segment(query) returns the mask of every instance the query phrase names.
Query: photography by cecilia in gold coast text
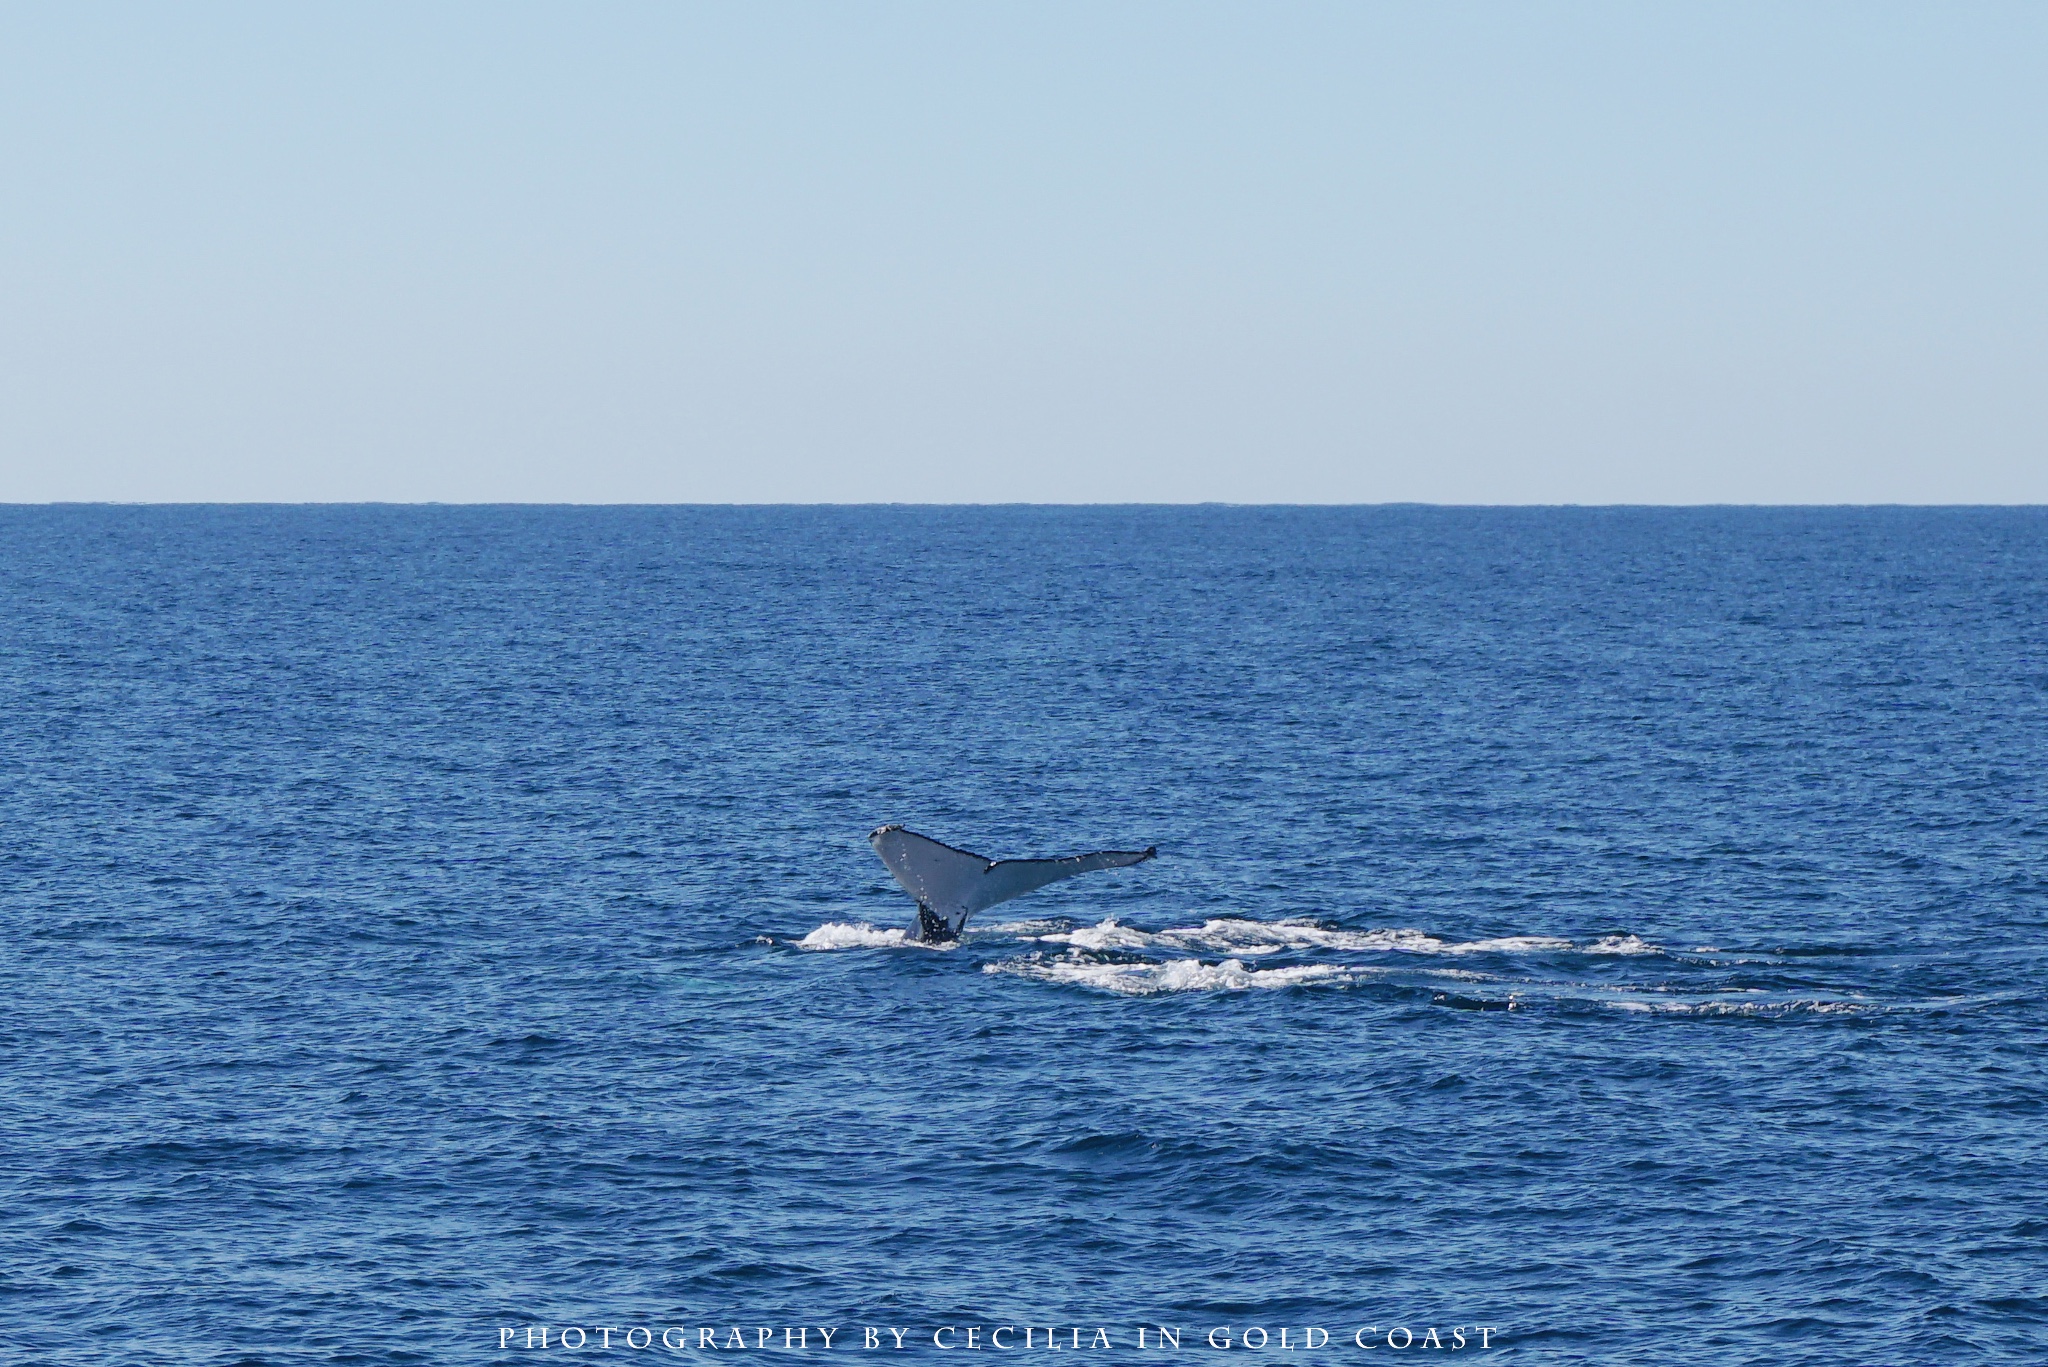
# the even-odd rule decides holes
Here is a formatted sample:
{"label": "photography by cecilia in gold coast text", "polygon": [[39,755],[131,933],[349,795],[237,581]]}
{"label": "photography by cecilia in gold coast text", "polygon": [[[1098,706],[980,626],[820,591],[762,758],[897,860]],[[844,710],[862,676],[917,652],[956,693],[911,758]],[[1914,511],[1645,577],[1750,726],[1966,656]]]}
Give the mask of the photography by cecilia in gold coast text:
{"label": "photography by cecilia in gold coast text", "polygon": [[1222,1325],[1199,1328],[1169,1325],[1113,1326],[947,1325],[925,1328],[897,1326],[738,1326],[597,1324],[560,1326],[525,1324],[497,1328],[498,1349],[578,1353],[596,1351],[750,1352],[894,1351],[898,1350],[1076,1352],[1135,1349],[1148,1352],[1205,1351],[1487,1351],[1501,1347],[1503,1330],[1493,1324],[1302,1326]]}

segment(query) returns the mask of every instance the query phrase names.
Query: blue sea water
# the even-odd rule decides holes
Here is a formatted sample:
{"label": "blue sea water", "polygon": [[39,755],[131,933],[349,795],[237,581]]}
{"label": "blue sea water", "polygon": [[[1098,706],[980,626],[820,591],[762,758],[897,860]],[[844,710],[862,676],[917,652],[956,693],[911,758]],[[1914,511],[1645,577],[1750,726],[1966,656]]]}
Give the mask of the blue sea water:
{"label": "blue sea water", "polygon": [[[942,1326],[1076,1328],[1089,1361],[1940,1363],[2048,1361],[2048,812],[2048,514],[2040,510],[1650,509],[56,507],[0,512],[0,1359],[33,1364],[628,1363],[760,1357],[756,1328],[834,1327],[808,1361],[931,1359]],[[985,913],[954,948],[904,944],[913,911],[864,840],[889,820],[999,858],[1157,844],[1157,862],[1065,883]],[[686,1349],[622,1346],[629,1328],[685,1331]],[[1137,1349],[1137,1327],[1179,1327],[1181,1350]]]}

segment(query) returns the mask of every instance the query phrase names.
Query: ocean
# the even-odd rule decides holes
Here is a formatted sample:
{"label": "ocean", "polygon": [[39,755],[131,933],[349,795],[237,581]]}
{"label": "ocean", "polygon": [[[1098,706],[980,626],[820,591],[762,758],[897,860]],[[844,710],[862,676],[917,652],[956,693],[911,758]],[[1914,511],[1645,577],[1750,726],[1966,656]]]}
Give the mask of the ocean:
{"label": "ocean", "polygon": [[[2048,512],[2041,509],[57,506],[0,508],[0,1356],[17,1364],[482,1364],[937,1360],[965,1350],[1006,1360],[1791,1364],[2048,1362]],[[866,843],[885,821],[997,858],[1158,846],[1157,861],[1068,881],[980,914],[957,946],[906,942],[915,911]]]}

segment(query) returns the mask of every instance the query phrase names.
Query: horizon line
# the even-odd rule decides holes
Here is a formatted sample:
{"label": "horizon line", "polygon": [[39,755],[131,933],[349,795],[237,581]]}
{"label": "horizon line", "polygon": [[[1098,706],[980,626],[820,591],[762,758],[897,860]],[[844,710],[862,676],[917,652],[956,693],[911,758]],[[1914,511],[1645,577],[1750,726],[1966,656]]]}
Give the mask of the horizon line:
{"label": "horizon line", "polygon": [[192,500],[55,500],[0,501],[0,509],[380,508],[409,509],[737,509],[1286,509],[1581,510],[2048,510],[2048,502],[1623,502],[1440,502],[1415,500],[1316,502],[1202,500],[1198,501],[939,501],[588,501],[498,500],[285,500],[263,499]]}

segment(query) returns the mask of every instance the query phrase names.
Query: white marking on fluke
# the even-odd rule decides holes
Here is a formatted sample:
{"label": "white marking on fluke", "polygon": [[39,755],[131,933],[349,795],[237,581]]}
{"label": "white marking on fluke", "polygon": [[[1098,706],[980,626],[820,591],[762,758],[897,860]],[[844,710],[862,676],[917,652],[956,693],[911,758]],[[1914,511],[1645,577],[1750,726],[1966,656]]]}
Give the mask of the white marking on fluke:
{"label": "white marking on fluke", "polygon": [[919,904],[916,939],[930,943],[957,940],[971,914],[1061,880],[1092,871],[1134,865],[1156,857],[1156,846],[1140,851],[1101,851],[1055,859],[994,860],[950,846],[891,823],[870,833],[870,843],[897,881]]}

